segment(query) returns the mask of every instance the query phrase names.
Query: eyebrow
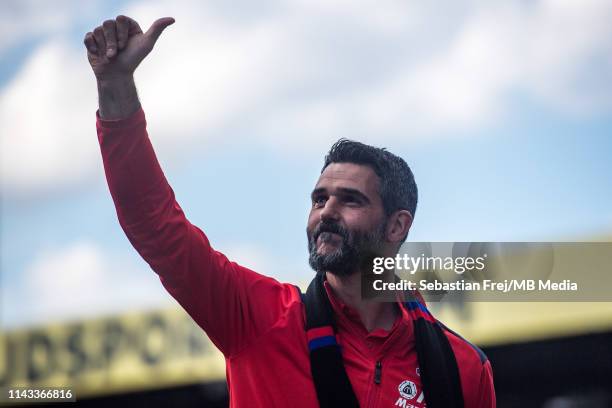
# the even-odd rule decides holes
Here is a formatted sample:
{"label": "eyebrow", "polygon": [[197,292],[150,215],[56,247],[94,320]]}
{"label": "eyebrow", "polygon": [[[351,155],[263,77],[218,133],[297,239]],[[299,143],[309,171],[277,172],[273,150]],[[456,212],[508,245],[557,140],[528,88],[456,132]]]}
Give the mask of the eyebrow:
{"label": "eyebrow", "polygon": [[[345,195],[350,195],[355,196],[362,200],[367,204],[370,204],[370,199],[364,194],[360,191],[356,189],[343,187],[338,187],[337,191]],[[317,194],[327,193],[327,189],[323,187],[318,187],[320,188],[315,188],[311,194],[311,198],[314,198]]]}

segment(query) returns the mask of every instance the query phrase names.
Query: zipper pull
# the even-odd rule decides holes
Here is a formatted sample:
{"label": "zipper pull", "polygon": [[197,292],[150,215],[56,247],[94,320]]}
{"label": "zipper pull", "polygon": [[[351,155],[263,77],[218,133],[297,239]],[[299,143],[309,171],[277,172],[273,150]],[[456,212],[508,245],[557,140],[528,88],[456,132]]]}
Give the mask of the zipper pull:
{"label": "zipper pull", "polygon": [[380,384],[381,382],[382,369],[382,365],[381,361],[377,361],[375,366],[374,379],[374,383],[376,384]]}

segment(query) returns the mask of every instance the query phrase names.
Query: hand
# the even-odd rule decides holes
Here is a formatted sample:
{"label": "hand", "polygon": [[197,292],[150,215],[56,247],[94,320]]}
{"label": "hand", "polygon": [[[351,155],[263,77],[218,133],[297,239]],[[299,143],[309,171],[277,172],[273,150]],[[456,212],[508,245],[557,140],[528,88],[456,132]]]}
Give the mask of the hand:
{"label": "hand", "polygon": [[165,28],[176,21],[170,17],[161,18],[155,21],[145,34],[136,21],[126,16],[120,15],[114,20],[107,20],[100,26],[85,35],[84,41],[87,51],[88,60],[98,80],[110,79],[131,76],[139,64],[151,51],[157,40]]}

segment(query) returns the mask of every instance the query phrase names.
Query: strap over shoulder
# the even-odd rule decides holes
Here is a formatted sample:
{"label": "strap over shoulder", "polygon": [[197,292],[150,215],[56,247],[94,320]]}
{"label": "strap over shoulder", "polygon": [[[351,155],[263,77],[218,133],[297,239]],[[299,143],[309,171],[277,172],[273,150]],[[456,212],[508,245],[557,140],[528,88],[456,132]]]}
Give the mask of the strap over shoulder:
{"label": "strap over shoulder", "polygon": [[360,407],[343,364],[340,347],[336,340],[336,326],[332,307],[324,287],[324,274],[318,274],[309,285],[306,294],[302,297],[306,311],[306,332],[310,353],[311,371],[319,403],[321,408],[344,407]]}

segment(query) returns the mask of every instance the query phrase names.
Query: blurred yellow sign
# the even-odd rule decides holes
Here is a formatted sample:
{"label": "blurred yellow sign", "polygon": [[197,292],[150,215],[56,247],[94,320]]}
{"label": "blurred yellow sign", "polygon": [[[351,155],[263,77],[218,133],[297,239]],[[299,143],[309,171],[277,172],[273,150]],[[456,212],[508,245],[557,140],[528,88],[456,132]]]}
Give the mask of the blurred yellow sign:
{"label": "blurred yellow sign", "polygon": [[429,304],[435,316],[446,325],[470,341],[480,346],[494,346],[518,343],[526,343],[554,338],[582,335],[604,332],[610,332],[612,328],[612,302],[470,302],[463,304],[452,304],[448,303],[441,305]]}
{"label": "blurred yellow sign", "polygon": [[135,314],[11,332],[0,334],[0,386],[69,387],[75,391],[78,397],[132,390],[225,379],[225,360],[200,328],[180,308],[160,311]]}

